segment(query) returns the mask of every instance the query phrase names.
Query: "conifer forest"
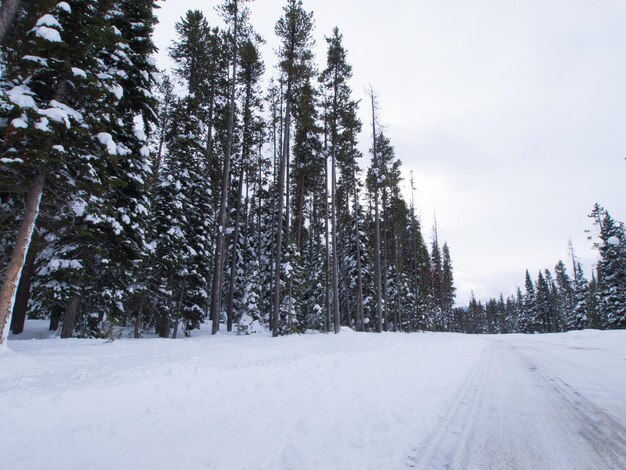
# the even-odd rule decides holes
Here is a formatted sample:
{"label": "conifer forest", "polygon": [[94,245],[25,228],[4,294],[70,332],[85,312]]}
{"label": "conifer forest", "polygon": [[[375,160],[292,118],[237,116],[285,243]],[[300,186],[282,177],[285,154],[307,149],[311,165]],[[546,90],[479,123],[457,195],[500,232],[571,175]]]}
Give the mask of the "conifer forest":
{"label": "conifer forest", "polygon": [[[169,54],[175,65],[172,70],[157,70],[154,59],[155,2],[149,0],[50,2],[3,2],[2,75],[2,230],[0,242],[3,279],[0,330],[22,331],[26,316],[49,320],[51,331],[59,330],[62,337],[104,337],[120,326],[131,328],[136,339],[148,330],[166,338],[192,334],[203,322],[211,322],[213,334],[221,328],[246,334],[269,328],[274,336],[314,330],[338,332],[342,325],[358,331],[455,331],[475,333],[552,332],[586,328],[618,328],[626,326],[626,259],[624,227],[599,206],[594,207],[594,222],[600,229],[598,247],[601,259],[592,279],[587,281],[573,254],[570,275],[563,260],[534,280],[526,273],[525,291],[482,304],[471,298],[469,309],[455,309],[455,288],[450,248],[421,223],[412,197],[407,201],[402,190],[401,159],[385,132],[374,88],[365,97],[351,89],[352,66],[339,28],[326,32],[327,57],[315,57],[312,53],[314,18],[300,0],[288,0],[274,30],[280,41],[276,70],[266,70],[259,46],[264,40],[249,19],[247,0],[226,0],[218,7],[225,27],[211,26],[201,11],[189,10],[179,18]],[[361,155],[358,137],[364,125],[370,127],[369,156]],[[371,119],[364,123],[358,117],[359,108],[367,109]]]}
{"label": "conifer forest", "polygon": [[[150,330],[165,338],[191,334],[204,322],[211,322],[214,334],[221,328],[247,333],[269,327],[274,335],[301,333],[309,329],[330,332],[346,325],[358,331],[453,331],[454,285],[450,249],[436,239],[428,244],[412,203],[401,195],[401,161],[381,126],[375,91],[358,100],[350,86],[352,71],[339,29],[327,32],[327,56],[318,64],[312,54],[313,15],[298,1],[288,1],[274,31],[281,41],[278,70],[267,72],[258,47],[263,40],[250,23],[246,1],[225,1],[219,6],[226,28],[211,27],[201,11],[186,11],[176,24],[176,38],[168,51],[175,64],[174,70],[158,71],[153,60],[154,3],[147,0],[24,4],[4,45],[4,126],[2,193],[2,266],[21,264],[22,275],[18,286],[6,270],[4,289],[17,289],[12,329],[19,332],[26,312],[35,318],[49,318],[51,330],[61,329],[61,337],[104,337],[116,326],[132,327],[135,338]],[[371,110],[370,163],[361,169],[357,137],[363,126],[356,113],[360,106]],[[29,239],[18,260],[12,259],[16,239]]]}
{"label": "conifer forest", "polygon": [[626,231],[620,170],[624,172],[626,54],[616,48],[626,40],[626,3],[554,0],[446,2],[431,0],[399,2],[307,0],[0,0],[0,468],[25,470],[198,469],[233,470],[490,469],[626,469]]}

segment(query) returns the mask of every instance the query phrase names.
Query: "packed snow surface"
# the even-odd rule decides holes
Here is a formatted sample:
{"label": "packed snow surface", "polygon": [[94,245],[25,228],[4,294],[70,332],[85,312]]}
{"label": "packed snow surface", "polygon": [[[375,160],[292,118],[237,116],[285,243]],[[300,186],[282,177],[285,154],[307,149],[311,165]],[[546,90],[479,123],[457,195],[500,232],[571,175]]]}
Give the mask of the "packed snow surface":
{"label": "packed snow surface", "polygon": [[44,322],[28,321],[26,332],[8,342],[12,351],[0,356],[0,448],[4,468],[35,469],[287,469],[510,468],[527,469],[626,468],[626,332],[586,331],[555,335],[470,336],[453,334],[361,334],[345,329],[338,335],[313,334],[272,339],[265,334],[247,336],[199,334],[192,338],[101,341],[48,339]]}

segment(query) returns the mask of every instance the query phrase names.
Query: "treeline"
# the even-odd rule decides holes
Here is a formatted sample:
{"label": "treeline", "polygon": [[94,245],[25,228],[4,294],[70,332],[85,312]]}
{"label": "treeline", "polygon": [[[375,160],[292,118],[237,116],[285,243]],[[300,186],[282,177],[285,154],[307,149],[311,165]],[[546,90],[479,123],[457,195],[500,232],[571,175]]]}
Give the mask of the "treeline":
{"label": "treeline", "polygon": [[326,39],[328,56],[319,68],[312,53],[314,20],[299,0],[288,0],[274,30],[280,41],[276,73],[268,81],[260,47],[263,40],[250,23],[246,0],[226,0],[218,7],[225,27],[211,26],[201,11],[188,11],[176,24],[177,37],[168,52],[176,65],[170,74],[158,72],[153,60],[154,4],[152,0],[75,0],[71,2],[42,1],[24,2],[10,23],[11,31],[2,44],[1,153],[0,207],[2,224],[0,255],[4,279],[0,301],[0,331],[6,335],[8,318],[15,333],[22,330],[25,316],[50,319],[50,330],[60,330],[62,337],[111,335],[115,326],[132,327],[135,338],[150,330],[166,338],[188,333],[210,320],[215,334],[223,323],[246,334],[269,327],[275,336],[308,330],[337,331],[344,324],[360,331],[452,330],[455,291],[449,246],[426,242],[413,202],[406,202],[401,193],[401,163],[380,124],[374,90],[370,90],[364,109],[371,114],[370,163],[365,172],[359,165],[360,103],[350,87],[352,72],[339,30],[335,28]]}
{"label": "treeline", "polygon": [[501,294],[498,299],[491,299],[484,305],[472,295],[468,309],[455,309],[458,331],[469,333],[503,334],[508,333],[551,333],[590,328],[599,329],[617,329],[626,328],[626,239],[624,223],[615,221],[604,208],[597,204],[590,215],[597,230],[597,240],[593,243],[599,254],[599,261],[589,280],[585,277],[582,265],[577,260],[570,242],[570,249],[572,270],[570,275],[563,261],[559,261],[552,272],[548,269],[539,272],[535,281],[526,270],[524,291],[518,288],[516,294],[506,298]]}

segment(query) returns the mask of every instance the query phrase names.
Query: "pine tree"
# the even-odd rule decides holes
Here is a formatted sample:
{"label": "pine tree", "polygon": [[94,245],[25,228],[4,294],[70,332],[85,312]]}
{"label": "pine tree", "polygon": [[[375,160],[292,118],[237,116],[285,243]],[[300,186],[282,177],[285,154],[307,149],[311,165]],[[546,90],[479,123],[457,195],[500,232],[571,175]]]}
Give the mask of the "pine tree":
{"label": "pine tree", "polygon": [[153,302],[152,308],[158,315],[156,322],[157,329],[161,337],[168,337],[174,323],[181,320],[180,303],[176,300],[184,298],[187,288],[187,278],[193,254],[188,247],[193,243],[189,217],[193,214],[192,206],[194,189],[189,184],[193,176],[195,166],[202,151],[199,147],[197,137],[200,125],[195,117],[197,109],[192,98],[186,98],[179,101],[174,112],[173,122],[178,124],[170,130],[172,134],[158,183],[155,204],[156,260],[158,264],[156,279],[156,290],[159,295],[157,301]]}
{"label": "pine tree", "polygon": [[503,334],[508,332],[508,323],[506,307],[504,297],[501,293],[498,299],[496,307],[497,329],[497,334]]}
{"label": "pine tree", "polygon": [[434,327],[436,331],[443,331],[445,328],[444,324],[443,301],[443,265],[441,253],[438,242],[438,239],[435,228],[431,251],[431,284],[432,298],[431,311],[432,311]]}
{"label": "pine tree", "polygon": [[595,218],[599,229],[599,241],[596,246],[600,254],[600,259],[597,267],[598,279],[599,313],[602,318],[603,325],[608,328],[626,328],[626,237],[623,223],[616,222],[606,210],[597,205],[591,216]]}
{"label": "pine tree", "polygon": [[[502,333],[505,334],[516,333],[516,326],[517,308],[516,297],[510,296],[506,298],[504,310],[504,320],[502,326]],[[519,292],[519,293],[521,297],[521,292]]]}
{"label": "pine tree", "polygon": [[289,181],[285,182],[290,176],[289,167],[290,137],[292,110],[294,102],[294,91],[311,73],[311,49],[313,42],[311,36],[313,25],[312,14],[304,11],[301,0],[288,0],[286,5],[283,9],[283,15],[276,25],[275,32],[282,42],[279,51],[280,67],[286,87],[284,96],[285,104],[282,138],[282,151],[279,160],[278,181],[277,190],[278,196],[277,219],[277,229],[275,245],[274,280],[274,304],[272,320],[273,337],[280,333],[281,289],[282,285],[281,274],[283,268],[283,230],[288,241],[290,232],[289,201]]}
{"label": "pine tree", "polygon": [[595,329],[601,329],[605,327],[601,316],[600,303],[600,298],[598,292],[598,282],[594,273],[592,271],[592,278],[588,285],[587,296],[586,300],[587,314],[589,322],[589,327]]}
{"label": "pine tree", "polygon": [[549,332],[560,332],[564,331],[564,321],[560,313],[559,306],[559,298],[557,285],[549,269],[544,269],[544,275],[549,293],[548,297],[549,311]]}
{"label": "pine tree", "polygon": [[[247,252],[240,253],[241,249],[246,249],[239,244],[247,245],[247,238],[241,236],[241,232],[246,230],[245,223],[247,219],[248,201],[243,195],[244,181],[248,181],[246,192],[252,177],[256,177],[254,166],[255,160],[254,156],[255,150],[263,144],[263,122],[258,114],[262,109],[262,102],[258,89],[258,85],[264,71],[264,66],[261,60],[258,45],[261,40],[249,31],[250,38],[242,44],[240,52],[240,66],[239,79],[243,93],[241,108],[243,117],[240,131],[241,137],[241,155],[235,162],[235,172],[238,176],[237,190],[234,194],[234,214],[231,214],[234,226],[231,244],[227,314],[227,329],[231,332],[235,314],[234,307],[235,291],[244,289],[249,292],[247,284],[241,285],[242,277],[245,278],[247,265],[245,259]],[[259,314],[255,313],[249,318],[259,318]],[[257,280],[258,271],[252,277]]]}
{"label": "pine tree", "polygon": [[[219,210],[217,217],[217,234],[213,266],[211,302],[212,334],[216,334],[219,330],[222,299],[222,283],[224,268],[226,220],[228,207],[231,164],[231,159],[233,152],[234,131],[236,107],[237,69],[239,60],[240,37],[242,25],[247,17],[247,10],[240,5],[246,0],[225,0],[221,10],[224,17],[230,29],[230,60],[232,67],[229,86],[229,105],[227,129],[226,146],[222,169],[221,188]],[[232,329],[232,316],[229,325]]]}
{"label": "pine tree", "polygon": [[214,227],[213,192],[213,181],[208,177],[211,160],[207,154],[206,141],[213,139],[212,130],[216,125],[207,126],[211,114],[204,99],[209,95],[213,52],[210,39],[219,33],[212,33],[201,12],[191,11],[176,26],[178,36],[169,52],[176,63],[177,78],[182,81],[189,93],[174,106],[169,119],[165,114],[164,119],[170,126],[165,132],[166,151],[159,166],[155,204],[155,224],[156,264],[153,268],[155,290],[159,294],[151,304],[153,322],[161,336],[177,335],[181,323],[185,334],[199,327],[208,314],[209,286],[213,240],[211,236]]}
{"label": "pine tree", "polygon": [[[40,144],[28,143],[29,167],[47,180],[46,185],[55,198],[45,239],[47,246],[42,252],[38,280],[34,290],[39,294],[36,303],[43,311],[52,311],[67,304],[62,337],[72,336],[79,309],[83,311],[79,327],[82,334],[98,334],[97,324],[107,315],[120,309],[120,297],[123,289],[101,285],[101,274],[114,270],[113,254],[123,229],[118,219],[120,215],[116,201],[109,200],[106,194],[128,183],[125,175],[116,172],[131,151],[122,134],[116,131],[126,108],[120,105],[126,91],[132,96],[131,80],[124,80],[124,66],[138,58],[130,44],[130,32],[113,25],[126,3],[119,1],[105,4],[79,1],[70,6],[62,2],[38,19],[36,28],[31,30],[32,39],[23,42],[25,49],[33,48],[29,58],[37,57],[34,70],[17,63],[10,69],[15,72],[11,94],[18,90],[28,98],[20,119],[25,125],[20,127],[22,143],[36,136]],[[26,73],[30,74],[24,85],[19,85]]]}
{"label": "pine tree", "polygon": [[[65,112],[67,88],[70,81],[72,65],[82,65],[81,58],[71,54],[77,50],[71,46],[84,45],[89,23],[85,22],[80,34],[71,35],[75,20],[83,12],[49,7],[38,4],[31,7],[16,29],[16,38],[9,49],[3,49],[4,69],[0,107],[7,120],[3,124],[2,154],[6,156],[3,160],[1,185],[3,192],[16,194],[27,192],[24,201],[25,211],[19,220],[20,227],[12,241],[8,263],[0,293],[0,347],[5,345],[16,293],[39,213],[39,209],[45,186],[46,175],[60,173],[64,163],[59,161],[62,153],[60,143],[68,132],[76,133],[76,129],[69,129],[72,124],[79,124],[83,117],[78,112]],[[3,36],[16,18],[17,9],[13,10],[10,2],[3,2],[1,13],[3,17]],[[54,115],[51,128],[48,115]]]}
{"label": "pine tree", "polygon": [[513,331],[516,333],[527,333],[527,322],[525,317],[524,306],[524,302],[525,298],[520,288],[518,286],[515,299],[515,322]]}
{"label": "pine tree", "polygon": [[148,142],[150,129],[155,124],[157,103],[152,92],[156,83],[157,73],[152,56],[157,51],[151,39],[156,21],[154,0],[123,0],[110,19],[124,41],[117,44],[115,69],[120,78],[119,85],[124,92],[117,107],[119,117],[113,121],[112,136],[118,146],[121,157],[114,173],[114,182],[107,198],[116,209],[114,216],[122,230],[115,233],[107,275],[111,291],[115,291],[116,303],[119,307],[118,316],[110,315],[112,321],[122,322],[132,310],[136,318],[135,324],[140,324],[148,293],[148,283],[140,281],[149,264],[152,250],[149,244],[149,228],[151,212],[151,160]]}
{"label": "pine tree", "polygon": [[[326,114],[326,127],[329,131],[332,179],[331,186],[332,190],[331,201],[333,225],[333,276],[336,280],[339,271],[338,246],[339,242],[345,243],[345,235],[340,227],[350,223],[350,195],[354,196],[355,205],[358,205],[358,187],[356,183],[356,175],[358,168],[356,160],[360,155],[357,149],[357,135],[361,128],[361,124],[356,114],[358,103],[352,99],[352,92],[348,83],[352,76],[352,68],[347,61],[347,53],[343,45],[343,37],[339,32],[338,28],[334,28],[331,36],[326,38],[328,47],[326,68],[319,77],[329,107]],[[362,300],[357,300],[356,324],[362,321]],[[334,304],[335,330],[338,331],[339,303]],[[338,281],[333,284],[334,297],[339,298]],[[357,266],[357,285],[360,277],[361,293],[362,298],[362,274]],[[345,263],[351,261],[342,256],[342,272],[346,270]],[[358,244],[356,248],[359,253],[362,248]],[[344,283],[350,282],[344,274]],[[357,253],[353,260],[361,254]],[[349,295],[345,295],[347,301]]]}
{"label": "pine tree", "polygon": [[538,322],[538,315],[536,294],[534,285],[527,269],[526,271],[525,280],[525,292],[523,300],[523,306],[520,317],[518,321],[518,327],[520,332],[525,333],[531,333],[538,332],[541,326]]}
{"label": "pine tree", "polygon": [[563,329],[567,330],[571,329],[575,329],[574,324],[576,323],[575,319],[574,287],[566,269],[565,265],[563,261],[559,261],[555,267],[555,278],[557,289],[557,304],[556,308],[558,313],[558,317],[562,319],[563,323]]}
{"label": "pine tree", "polygon": [[500,333],[500,320],[498,314],[497,301],[492,298],[487,302],[485,310],[486,321],[487,325],[486,334],[496,334]]}
{"label": "pine tree", "polygon": [[447,324],[450,324],[454,306],[456,289],[454,285],[453,272],[453,268],[449,248],[447,243],[444,243],[443,248],[442,288],[443,312]]}
{"label": "pine tree", "polygon": [[541,271],[539,271],[538,278],[536,282],[536,316],[533,322],[535,332],[544,333],[552,332],[552,316],[550,298],[550,289],[549,285]]}
{"label": "pine tree", "polygon": [[587,328],[589,325],[588,306],[589,286],[587,280],[585,279],[582,267],[579,262],[576,266],[576,273],[573,291],[573,304],[574,302],[573,314],[568,319],[567,328],[570,330],[579,330]]}

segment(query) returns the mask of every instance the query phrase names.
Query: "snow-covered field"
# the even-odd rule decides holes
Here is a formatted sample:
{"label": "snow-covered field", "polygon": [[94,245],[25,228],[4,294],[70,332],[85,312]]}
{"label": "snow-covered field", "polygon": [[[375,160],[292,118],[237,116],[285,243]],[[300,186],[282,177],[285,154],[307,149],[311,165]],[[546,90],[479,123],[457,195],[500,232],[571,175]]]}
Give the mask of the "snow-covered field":
{"label": "snow-covered field", "polygon": [[358,334],[345,329],[340,335],[317,334],[273,339],[267,336],[202,335],[188,339],[119,340],[109,343],[93,340],[27,339],[47,336],[40,322],[30,322],[25,333],[9,342],[13,352],[0,355],[0,450],[3,468],[12,469],[365,469],[426,468],[626,468],[626,331],[614,332],[582,331],[559,335],[486,337],[449,334]]}

